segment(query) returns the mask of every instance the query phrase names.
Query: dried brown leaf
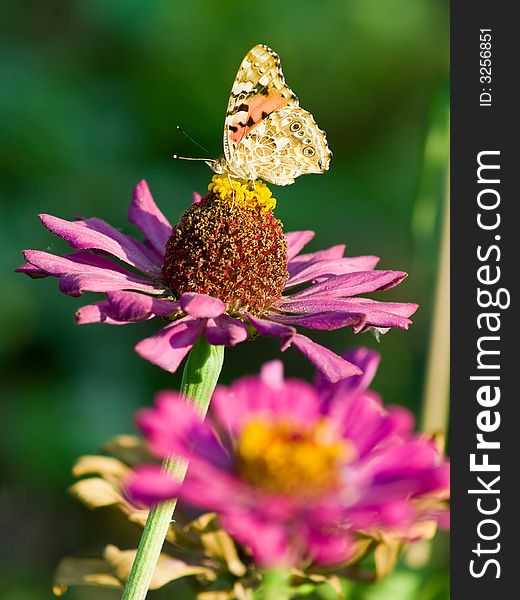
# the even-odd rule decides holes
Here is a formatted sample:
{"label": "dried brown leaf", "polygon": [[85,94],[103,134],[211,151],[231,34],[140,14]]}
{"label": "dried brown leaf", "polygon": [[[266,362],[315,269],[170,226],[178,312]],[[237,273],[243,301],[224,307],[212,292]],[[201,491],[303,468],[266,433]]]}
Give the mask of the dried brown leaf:
{"label": "dried brown leaf", "polygon": [[86,455],[79,458],[72,470],[73,475],[77,478],[95,474],[99,475],[103,478],[116,484],[120,484],[128,475],[130,471],[129,467],[119,460],[113,457],[96,455]]}
{"label": "dried brown leaf", "polygon": [[60,561],[56,571],[54,579],[53,592],[56,596],[61,596],[66,592],[69,586],[78,585],[89,585],[116,588],[122,587],[121,581],[110,571],[110,567],[103,558],[75,558],[69,557]]}
{"label": "dried brown leaf", "polygon": [[113,438],[103,445],[102,450],[103,453],[113,457],[132,467],[156,461],[147,449],[144,440],[136,436],[128,435],[118,435]]}
{"label": "dried brown leaf", "polygon": [[[157,563],[150,585],[150,589],[156,589],[161,587],[172,581],[186,576],[195,575],[201,576],[205,579],[210,581],[215,579],[215,574],[213,570],[199,565],[191,565],[185,562],[171,557],[165,554],[161,554]],[[126,550],[122,551],[115,546],[110,545],[105,548],[104,557],[106,561],[117,578],[122,581],[126,581],[131,569],[136,554],[136,550]]]}
{"label": "dried brown leaf", "polygon": [[401,545],[398,541],[391,539],[381,542],[377,545],[374,551],[374,557],[376,573],[376,577],[378,580],[383,578],[390,574],[394,569],[401,549]]}
{"label": "dried brown leaf", "polygon": [[69,487],[69,492],[78,500],[91,509],[96,509],[102,507],[117,505],[121,505],[126,513],[129,506],[121,492],[112,484],[101,478],[94,477],[85,479],[78,481]]}

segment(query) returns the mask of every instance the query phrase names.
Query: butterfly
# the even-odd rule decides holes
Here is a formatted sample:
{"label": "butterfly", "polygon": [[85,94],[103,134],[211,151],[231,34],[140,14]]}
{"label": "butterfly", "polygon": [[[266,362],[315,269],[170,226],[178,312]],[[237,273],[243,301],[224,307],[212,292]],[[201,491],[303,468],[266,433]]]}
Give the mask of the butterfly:
{"label": "butterfly", "polygon": [[244,57],[233,84],[228,104],[223,137],[224,156],[217,160],[204,160],[214,172],[253,181],[260,178],[274,184],[285,186],[293,183],[296,177],[309,173],[321,173],[328,170],[331,157],[325,134],[317,125],[311,113],[300,107],[297,96],[286,84],[278,55],[266,45],[259,44],[252,48]]}

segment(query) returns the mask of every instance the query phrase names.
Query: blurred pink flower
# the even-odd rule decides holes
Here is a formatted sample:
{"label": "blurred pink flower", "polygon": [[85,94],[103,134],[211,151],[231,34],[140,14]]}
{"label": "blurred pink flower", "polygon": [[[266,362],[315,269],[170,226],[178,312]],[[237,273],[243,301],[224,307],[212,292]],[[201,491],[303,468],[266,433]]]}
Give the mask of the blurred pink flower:
{"label": "blurred pink flower", "polygon": [[[389,289],[399,284],[407,275],[401,271],[374,270],[379,258],[373,256],[343,257],[344,245],[308,254],[299,253],[315,233],[309,231],[293,232],[283,236],[281,224],[269,211],[253,212],[236,208],[224,214],[211,194],[203,198],[198,197],[174,229],[154,202],[146,183],[142,181],[136,186],[129,211],[129,219],[144,235],[143,242],[124,234],[99,218],[80,219],[70,222],[44,213],[40,218],[45,227],[63,239],[77,251],[63,256],[36,250],[23,251],[27,263],[16,270],[35,278],[53,276],[58,278],[60,292],[79,297],[85,292],[105,293],[105,299],[82,307],[75,313],[78,324],[100,322],[121,325],[158,317],[167,321],[156,334],[138,343],[135,349],[142,357],[173,373],[202,334],[210,344],[232,346],[245,340],[253,333],[282,338],[282,351],[293,344],[330,380],[335,381],[359,373],[358,367],[298,332],[297,328],[332,330],[349,326],[356,332],[373,329],[383,333],[392,327],[407,328],[417,304],[381,302],[359,297],[363,294]],[[239,226],[227,253],[234,256],[219,269],[227,250],[225,236],[238,221]],[[213,263],[208,263],[208,230],[219,229],[216,244],[218,252],[211,248]],[[200,240],[177,239],[190,227],[203,233]],[[251,228],[245,240],[236,243],[242,221]],[[250,290],[244,290],[248,279],[254,280]],[[215,292],[219,285],[226,288],[226,294]],[[190,265],[190,252],[198,253]],[[243,280],[236,280],[238,270]],[[270,290],[271,278],[276,285]]]}
{"label": "blurred pink flower", "polygon": [[260,375],[241,378],[229,387],[218,386],[213,396],[209,420],[203,422],[191,405],[175,392],[163,392],[157,396],[155,407],[138,412],[137,422],[147,439],[151,450],[158,456],[181,455],[190,460],[186,481],[180,483],[153,465],[138,468],[127,486],[133,500],[149,505],[178,496],[197,507],[217,512],[225,529],[239,541],[252,549],[256,561],[265,566],[297,563],[302,559],[324,564],[338,564],[348,559],[354,548],[356,534],[379,527],[405,532],[420,520],[439,520],[443,512],[418,509],[421,498],[448,491],[449,467],[431,441],[412,433],[414,422],[411,412],[399,407],[385,409],[378,395],[367,389],[377,367],[378,357],[373,351],[361,349],[348,356],[349,361],[363,369],[365,373],[334,385],[320,380],[315,387],[296,379],[284,379],[281,362],[275,361],[265,364]]}

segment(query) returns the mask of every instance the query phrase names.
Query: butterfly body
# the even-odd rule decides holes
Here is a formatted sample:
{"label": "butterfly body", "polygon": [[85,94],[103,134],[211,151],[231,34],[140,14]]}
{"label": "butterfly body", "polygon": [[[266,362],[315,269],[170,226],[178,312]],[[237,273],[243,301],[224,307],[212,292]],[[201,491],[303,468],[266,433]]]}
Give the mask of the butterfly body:
{"label": "butterfly body", "polygon": [[260,178],[278,185],[287,185],[293,183],[296,177],[303,174],[324,172],[328,169],[331,156],[324,133],[317,125],[311,114],[299,106],[298,98],[285,82],[278,55],[265,45],[257,45],[248,52],[242,61],[232,88],[227,110],[224,131],[224,156],[216,161],[206,162],[217,173],[249,180]]}

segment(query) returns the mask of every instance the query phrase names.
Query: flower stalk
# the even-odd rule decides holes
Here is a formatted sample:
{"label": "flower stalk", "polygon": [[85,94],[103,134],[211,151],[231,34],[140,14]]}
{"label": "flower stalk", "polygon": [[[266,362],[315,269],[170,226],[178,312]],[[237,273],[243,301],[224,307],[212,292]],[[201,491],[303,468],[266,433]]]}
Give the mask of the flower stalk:
{"label": "flower stalk", "polygon": [[[177,498],[158,504],[151,509],[139,544],[133,565],[122,596],[122,600],[143,600],[146,596],[169,527],[177,504]],[[224,346],[210,345],[202,336],[193,347],[189,355],[184,369],[181,387],[181,393],[192,402],[196,410],[203,417],[205,416],[222,367],[224,355]],[[178,480],[183,482],[188,466],[188,460],[178,457],[167,457],[164,461],[162,467],[164,472]]]}
{"label": "flower stalk", "polygon": [[276,569],[272,568],[263,570],[262,600],[287,600],[290,598],[288,586],[289,572],[287,569],[280,568]]}

